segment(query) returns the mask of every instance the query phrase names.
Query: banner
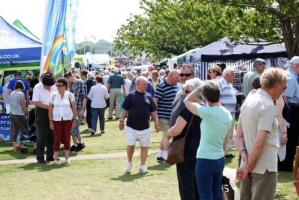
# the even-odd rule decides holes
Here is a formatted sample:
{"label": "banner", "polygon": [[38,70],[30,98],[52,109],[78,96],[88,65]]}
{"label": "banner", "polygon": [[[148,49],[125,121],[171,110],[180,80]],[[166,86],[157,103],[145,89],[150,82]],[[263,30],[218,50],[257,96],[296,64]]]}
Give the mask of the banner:
{"label": "banner", "polygon": [[9,114],[0,114],[0,140],[7,141],[5,142],[10,141],[10,127],[11,123]]}
{"label": "banner", "polygon": [[40,72],[50,72],[56,75],[61,75],[62,71],[63,73],[64,64],[61,59],[63,59],[62,56],[63,53],[68,56],[74,56],[75,46],[74,36],[75,30],[75,23],[77,12],[78,0],[48,0],[47,8],[44,27],[44,32],[42,53],[41,60],[41,67]]}

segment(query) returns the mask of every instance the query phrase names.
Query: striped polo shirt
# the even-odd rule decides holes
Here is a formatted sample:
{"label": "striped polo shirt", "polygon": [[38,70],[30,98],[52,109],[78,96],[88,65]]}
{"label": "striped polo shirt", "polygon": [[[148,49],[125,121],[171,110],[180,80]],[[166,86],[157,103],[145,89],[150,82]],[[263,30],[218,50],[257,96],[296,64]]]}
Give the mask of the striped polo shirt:
{"label": "striped polo shirt", "polygon": [[108,80],[108,84],[109,84],[111,89],[121,88],[121,86],[125,84],[124,78],[121,76],[117,74],[113,74],[115,75],[110,76]]}
{"label": "striped polo shirt", "polygon": [[237,99],[236,101],[236,92],[231,83],[229,83],[223,78],[219,80],[219,85],[221,94],[220,96],[220,100],[219,100],[222,106],[229,110],[233,118],[235,117]]}
{"label": "striped polo shirt", "polygon": [[157,86],[155,95],[154,97],[158,99],[157,109],[159,118],[170,120],[170,118],[172,110],[172,104],[178,91],[178,89],[177,85],[170,85],[165,81],[167,80],[164,80]]}

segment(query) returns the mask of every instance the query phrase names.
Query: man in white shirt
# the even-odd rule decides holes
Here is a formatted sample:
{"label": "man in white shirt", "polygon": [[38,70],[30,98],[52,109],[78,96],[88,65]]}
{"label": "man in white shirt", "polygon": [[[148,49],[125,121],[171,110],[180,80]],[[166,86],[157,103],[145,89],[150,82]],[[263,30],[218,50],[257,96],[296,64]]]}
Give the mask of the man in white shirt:
{"label": "man in white shirt", "polygon": [[[36,157],[38,164],[43,164],[47,161],[54,161],[53,154],[53,150],[54,136],[53,132],[50,128],[48,114],[49,105],[50,101],[50,94],[56,90],[54,77],[50,73],[46,73],[41,75],[41,82],[35,85],[33,92],[33,96],[32,101],[35,106],[35,124],[37,132],[37,138]],[[45,162],[44,156],[45,146],[47,149],[47,156]]]}

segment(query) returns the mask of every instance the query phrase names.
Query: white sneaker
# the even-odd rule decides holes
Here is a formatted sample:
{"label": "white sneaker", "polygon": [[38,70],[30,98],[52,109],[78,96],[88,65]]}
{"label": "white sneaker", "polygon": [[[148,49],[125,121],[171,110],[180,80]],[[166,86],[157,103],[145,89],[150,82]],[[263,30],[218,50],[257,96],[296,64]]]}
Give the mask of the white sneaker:
{"label": "white sneaker", "polygon": [[69,165],[71,163],[70,159],[65,159],[65,164]]}
{"label": "white sneaker", "polygon": [[132,163],[128,162],[126,165],[125,169],[125,173],[131,173],[132,169]]}
{"label": "white sneaker", "polygon": [[149,169],[148,171],[147,166],[143,165],[140,165],[139,172],[144,174],[149,173]]}
{"label": "white sneaker", "polygon": [[167,160],[168,156],[168,151],[163,151],[162,156],[164,160]]}

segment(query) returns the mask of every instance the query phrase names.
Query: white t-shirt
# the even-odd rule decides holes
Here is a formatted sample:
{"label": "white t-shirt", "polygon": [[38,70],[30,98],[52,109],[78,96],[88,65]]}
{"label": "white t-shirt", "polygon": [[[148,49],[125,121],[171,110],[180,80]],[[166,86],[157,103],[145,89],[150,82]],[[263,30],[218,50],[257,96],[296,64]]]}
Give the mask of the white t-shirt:
{"label": "white t-shirt", "polygon": [[53,106],[53,121],[71,120],[73,119],[73,115],[71,103],[75,101],[75,98],[73,94],[67,91],[65,91],[65,92],[62,99],[61,96],[58,92],[51,93],[51,100],[50,102]]}
{"label": "white t-shirt", "polygon": [[53,85],[50,90],[50,91],[44,88],[43,84],[40,82],[37,84],[36,84],[33,90],[33,94],[32,99],[33,102],[40,102],[46,105],[49,105],[50,101],[50,96],[52,93],[57,91],[57,88]]}
{"label": "white t-shirt", "polygon": [[91,100],[91,107],[94,108],[105,108],[106,106],[106,100],[109,96],[107,88],[103,85],[99,83],[98,83],[94,86],[92,86],[90,91],[87,97]]}
{"label": "white t-shirt", "polygon": [[[128,79],[125,79],[125,86],[124,84],[126,94],[130,93],[129,92],[132,81]],[[123,88],[121,91],[122,95],[123,93]]]}

